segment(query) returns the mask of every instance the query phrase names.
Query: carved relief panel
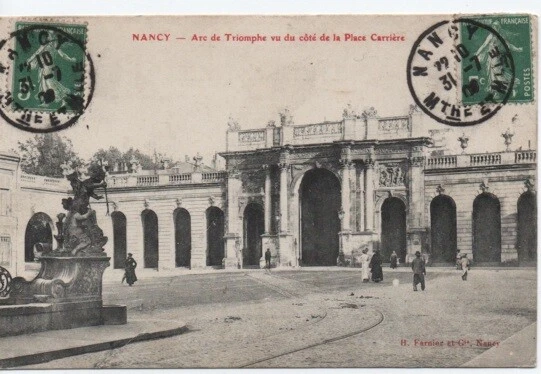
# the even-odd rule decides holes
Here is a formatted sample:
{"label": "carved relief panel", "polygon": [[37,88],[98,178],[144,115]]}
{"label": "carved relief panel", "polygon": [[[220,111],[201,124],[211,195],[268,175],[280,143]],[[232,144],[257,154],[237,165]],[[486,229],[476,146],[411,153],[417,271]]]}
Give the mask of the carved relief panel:
{"label": "carved relief panel", "polygon": [[395,163],[380,163],[378,166],[378,181],[380,187],[405,187],[406,185],[407,168],[405,162],[397,162]]}

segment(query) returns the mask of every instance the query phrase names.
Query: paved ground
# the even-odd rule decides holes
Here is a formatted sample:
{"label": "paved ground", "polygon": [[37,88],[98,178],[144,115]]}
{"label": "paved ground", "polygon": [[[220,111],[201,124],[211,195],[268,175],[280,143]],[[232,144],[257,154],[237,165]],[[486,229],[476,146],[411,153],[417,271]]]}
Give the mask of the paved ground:
{"label": "paved ground", "polygon": [[[384,283],[362,284],[358,270],[333,269],[320,270],[274,271],[270,274],[260,271],[187,275],[163,279],[143,280],[131,288],[117,283],[104,285],[104,298],[111,303],[128,303],[130,316],[139,319],[150,318],[188,321],[190,332],[174,337],[132,344],[113,350],[76,356],[26,368],[121,368],[248,367],[459,367],[536,321],[536,269],[475,269],[470,272],[470,279],[466,282],[460,281],[460,273],[451,269],[428,269],[427,291],[413,293],[409,269],[386,270]],[[400,284],[393,286],[395,278]]]}

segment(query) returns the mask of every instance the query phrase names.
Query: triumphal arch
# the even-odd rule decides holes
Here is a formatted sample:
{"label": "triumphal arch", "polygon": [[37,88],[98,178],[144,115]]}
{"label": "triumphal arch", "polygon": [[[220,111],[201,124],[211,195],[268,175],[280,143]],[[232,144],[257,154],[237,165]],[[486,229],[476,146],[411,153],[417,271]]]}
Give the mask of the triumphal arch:
{"label": "triumphal arch", "polygon": [[404,117],[379,118],[375,109],[371,108],[358,115],[349,108],[345,109],[341,121],[302,125],[294,125],[288,110],[282,113],[279,127],[271,121],[265,129],[241,130],[236,123],[230,122],[227,134],[227,152],[220,154],[227,160],[227,207],[226,262],[236,262],[239,249],[253,254],[243,254],[244,265],[259,265],[261,249],[270,248],[276,264],[294,266],[330,266],[351,261],[357,251],[364,248],[381,250],[384,257],[395,251],[404,262],[408,254],[422,249],[426,236],[424,213],[424,162],[431,139],[415,131],[423,115],[413,106],[410,113]]}

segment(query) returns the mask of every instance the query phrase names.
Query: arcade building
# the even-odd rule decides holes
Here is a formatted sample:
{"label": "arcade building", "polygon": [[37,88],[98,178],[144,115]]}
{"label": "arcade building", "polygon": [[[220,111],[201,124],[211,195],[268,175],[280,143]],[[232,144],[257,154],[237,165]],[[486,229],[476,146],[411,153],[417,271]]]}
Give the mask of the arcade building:
{"label": "arcade building", "polygon": [[[112,260],[106,274],[120,274],[127,252],[131,252],[139,265],[138,271],[166,274],[200,268],[257,268],[264,265],[263,253],[270,247],[273,265],[280,267],[329,266],[355,266],[362,249],[380,250],[385,262],[395,250],[401,263],[409,262],[415,251],[421,251],[432,265],[452,265],[458,251],[468,254],[475,264],[534,264],[537,256],[536,167],[536,150],[512,150],[512,132],[503,133],[501,152],[469,153],[467,136],[449,139],[460,144],[462,152],[449,152],[438,146],[442,134],[427,130],[425,115],[414,105],[405,116],[381,118],[373,107],[358,115],[348,105],[341,120],[297,125],[288,111],[281,112],[279,124],[272,121],[262,128],[242,130],[233,119],[228,123],[226,151],[219,154],[225,161],[225,170],[204,167],[199,156],[191,163],[155,171],[141,170],[135,165],[125,170],[113,167],[107,180],[110,215],[105,204],[91,202],[100,226],[109,240],[105,247]],[[70,191],[66,180],[23,174],[20,169],[18,156],[0,153],[0,263],[14,275],[31,276],[40,268],[34,260],[36,243],[54,243],[56,215],[62,211],[60,202]]]}

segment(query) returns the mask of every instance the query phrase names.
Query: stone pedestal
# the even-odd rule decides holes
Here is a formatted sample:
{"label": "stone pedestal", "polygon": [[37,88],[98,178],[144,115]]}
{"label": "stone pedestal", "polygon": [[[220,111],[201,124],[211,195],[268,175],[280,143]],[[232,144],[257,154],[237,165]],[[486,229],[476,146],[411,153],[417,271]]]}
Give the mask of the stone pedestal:
{"label": "stone pedestal", "polygon": [[277,265],[281,267],[286,267],[297,266],[298,261],[295,257],[295,252],[293,247],[293,243],[292,236],[288,234],[282,233],[278,235],[277,255],[275,260]]}
{"label": "stone pedestal", "polygon": [[406,262],[410,262],[415,257],[414,255],[416,251],[422,252],[424,256],[427,255],[426,250],[426,244],[427,230],[423,228],[412,228],[407,230],[407,249]]}
{"label": "stone pedestal", "polygon": [[83,257],[63,257],[43,256],[39,259],[42,265],[40,271],[34,280],[27,281],[20,277],[14,278],[12,288],[11,298],[18,304],[34,302],[38,299],[43,302],[90,301],[102,301],[102,278],[104,270],[110,265],[110,258],[105,256]]}
{"label": "stone pedestal", "polygon": [[241,267],[242,261],[240,250],[240,236],[233,234],[228,234],[224,236],[225,244],[225,254],[224,258],[222,262],[223,268],[228,269],[237,269]]}
{"label": "stone pedestal", "polygon": [[14,278],[8,305],[0,307],[0,336],[15,335],[50,330],[66,329],[87,326],[100,325],[104,323],[102,296],[102,278],[105,268],[109,266],[110,258],[105,256],[83,257],[63,257],[44,256],[40,257],[41,267],[39,274],[31,281],[27,281],[20,277]]}

